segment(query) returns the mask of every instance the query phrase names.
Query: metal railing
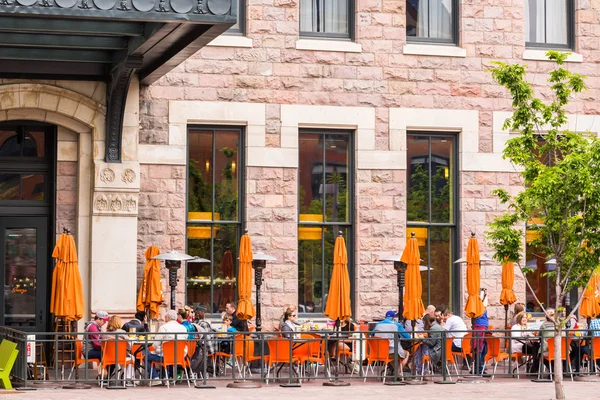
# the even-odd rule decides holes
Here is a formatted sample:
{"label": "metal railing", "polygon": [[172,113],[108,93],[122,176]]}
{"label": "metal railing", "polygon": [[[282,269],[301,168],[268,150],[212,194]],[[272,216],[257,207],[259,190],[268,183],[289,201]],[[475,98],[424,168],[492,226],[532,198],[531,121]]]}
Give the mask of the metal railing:
{"label": "metal railing", "polygon": [[[530,331],[531,337],[520,338],[522,331],[496,330],[485,331],[471,330],[456,332],[437,331],[423,332],[409,332],[410,338],[394,332],[348,332],[326,331],[286,333],[289,337],[282,337],[280,332],[223,333],[219,332],[173,332],[136,333],[133,337],[124,332],[101,332],[100,337],[105,363],[110,356],[106,346],[114,341],[114,357],[122,367],[107,367],[104,380],[109,387],[122,386],[129,381],[139,384],[173,383],[206,387],[212,382],[251,381],[297,386],[308,380],[345,381],[375,379],[391,384],[413,381],[440,381],[447,382],[476,377],[544,379],[550,375],[552,354],[546,351],[552,345],[554,331]],[[12,372],[14,383],[22,388],[35,387],[38,380],[59,384],[78,383],[97,384],[100,369],[90,368],[92,361],[87,350],[92,346],[89,332],[62,333],[51,332],[27,333],[0,326],[0,337],[17,343],[19,355]],[[600,331],[565,330],[563,339],[565,362],[564,374],[577,370],[579,375],[596,375],[600,370]],[[33,369],[43,361],[47,369],[34,379]],[[45,351],[45,360],[40,359],[39,351]],[[516,351],[521,343],[527,350]]]}

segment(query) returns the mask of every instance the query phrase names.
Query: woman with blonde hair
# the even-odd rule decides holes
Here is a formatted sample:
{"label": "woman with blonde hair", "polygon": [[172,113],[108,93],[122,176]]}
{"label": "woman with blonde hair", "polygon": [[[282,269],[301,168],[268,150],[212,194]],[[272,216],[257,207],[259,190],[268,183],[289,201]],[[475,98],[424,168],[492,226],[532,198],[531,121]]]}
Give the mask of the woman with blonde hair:
{"label": "woman with blonde hair", "polygon": [[539,364],[535,362],[538,357],[539,349],[539,342],[530,340],[535,336],[533,331],[529,330],[527,323],[528,323],[528,314],[524,311],[522,311],[515,315],[516,323],[512,326],[510,336],[511,334],[511,350],[513,354],[520,353],[530,360],[534,361],[531,368],[529,372],[534,373],[539,368]]}
{"label": "woman with blonde hair", "polygon": [[[122,328],[123,324],[119,316],[113,315],[108,322],[106,331],[109,333],[112,332],[116,334],[111,335],[107,335],[107,340],[116,340],[127,343],[127,360],[132,362],[132,363],[127,365],[125,371],[126,386],[135,386],[132,380],[133,378],[133,368],[132,364],[135,358],[129,353],[131,353],[131,343],[127,334]],[[110,369],[108,372],[110,376]]]}

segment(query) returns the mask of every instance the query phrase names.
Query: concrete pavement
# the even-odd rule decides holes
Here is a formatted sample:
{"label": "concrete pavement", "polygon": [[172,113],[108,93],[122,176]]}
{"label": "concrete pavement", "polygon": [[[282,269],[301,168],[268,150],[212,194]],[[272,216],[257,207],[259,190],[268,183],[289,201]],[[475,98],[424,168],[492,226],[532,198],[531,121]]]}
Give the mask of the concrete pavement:
{"label": "concrete pavement", "polygon": [[[122,390],[108,390],[95,387],[90,390],[76,390],[50,389],[13,393],[6,399],[41,400],[103,400],[110,399],[153,400],[179,400],[191,398],[213,398],[221,400],[279,400],[292,397],[296,399],[342,400],[358,400],[415,399],[440,398],[447,400],[466,400],[471,399],[484,400],[546,400],[554,398],[554,385],[550,383],[534,383],[528,380],[518,379],[500,380],[475,384],[465,383],[450,385],[439,385],[431,382],[423,386],[385,386],[380,383],[370,383],[354,382],[349,387],[323,387],[321,382],[303,383],[301,388],[284,388],[273,384],[257,389],[232,389],[224,387],[226,383],[221,381],[217,389],[191,389],[184,385],[169,388],[163,387],[139,387]],[[600,398],[600,382],[565,382],[565,391],[569,400],[583,399],[588,400]],[[0,391],[0,395],[9,393]]]}

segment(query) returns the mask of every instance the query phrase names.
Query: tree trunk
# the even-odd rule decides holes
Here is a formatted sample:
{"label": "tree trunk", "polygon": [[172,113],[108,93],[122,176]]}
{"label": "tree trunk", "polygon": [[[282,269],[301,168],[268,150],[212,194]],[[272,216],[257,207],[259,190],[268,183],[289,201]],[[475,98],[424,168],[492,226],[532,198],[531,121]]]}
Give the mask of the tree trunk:
{"label": "tree trunk", "polygon": [[555,327],[554,342],[555,343],[554,350],[554,373],[555,395],[556,400],[564,400],[565,398],[563,383],[563,370],[561,357],[562,337],[562,329],[559,325]]}

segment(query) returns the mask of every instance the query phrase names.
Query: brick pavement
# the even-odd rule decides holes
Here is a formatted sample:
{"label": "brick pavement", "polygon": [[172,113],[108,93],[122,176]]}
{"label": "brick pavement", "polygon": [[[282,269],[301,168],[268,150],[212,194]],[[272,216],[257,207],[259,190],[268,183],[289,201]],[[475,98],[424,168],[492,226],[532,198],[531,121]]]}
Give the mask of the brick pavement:
{"label": "brick pavement", "polygon": [[[335,388],[323,387],[320,382],[314,383],[304,383],[301,388],[284,388],[272,384],[259,389],[227,389],[224,382],[215,390],[198,390],[184,385],[168,389],[164,387],[142,387],[111,391],[94,387],[90,390],[40,390],[29,392],[22,392],[11,395],[6,399],[43,400],[103,400],[107,398],[126,399],[162,400],[211,397],[221,400],[254,400],[259,396],[261,400],[280,399],[292,396],[296,399],[343,400],[374,399],[380,400],[401,398],[410,399],[438,397],[448,400],[487,399],[485,400],[508,399],[546,400],[553,398],[554,385],[547,383],[534,383],[527,380],[514,380],[510,379],[480,384],[437,385],[430,382],[425,386],[403,386],[393,387],[372,383],[353,382],[352,386]],[[600,390],[600,381],[596,382],[564,382],[568,400],[585,399],[596,399]]]}

